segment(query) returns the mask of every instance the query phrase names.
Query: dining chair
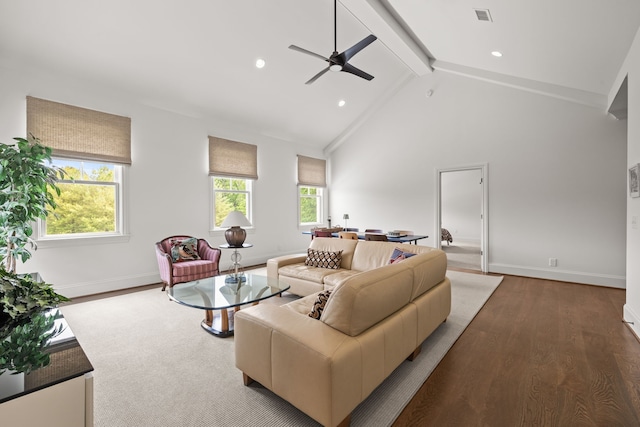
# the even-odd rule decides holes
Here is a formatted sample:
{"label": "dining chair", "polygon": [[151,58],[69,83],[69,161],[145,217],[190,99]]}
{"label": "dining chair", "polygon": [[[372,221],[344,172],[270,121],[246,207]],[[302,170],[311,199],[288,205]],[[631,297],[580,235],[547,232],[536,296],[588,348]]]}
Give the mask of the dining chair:
{"label": "dining chair", "polygon": [[384,234],[365,234],[365,240],[368,241],[388,241],[388,239],[386,235]]}
{"label": "dining chair", "polygon": [[312,233],[312,240],[316,237],[333,237],[331,232],[330,231],[314,230]]}
{"label": "dining chair", "polygon": [[338,232],[339,238],[346,239],[358,240],[358,234],[354,232]]}

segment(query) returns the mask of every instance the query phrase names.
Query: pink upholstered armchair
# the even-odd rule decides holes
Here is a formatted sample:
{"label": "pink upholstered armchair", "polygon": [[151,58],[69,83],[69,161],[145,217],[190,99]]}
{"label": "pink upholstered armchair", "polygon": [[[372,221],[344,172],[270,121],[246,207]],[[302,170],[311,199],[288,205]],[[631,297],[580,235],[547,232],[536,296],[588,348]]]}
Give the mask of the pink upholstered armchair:
{"label": "pink upholstered armchair", "polygon": [[190,236],[178,235],[165,238],[155,244],[155,248],[161,277],[163,284],[162,290],[164,291],[167,285],[171,287],[178,283],[187,282],[209,277],[216,276],[219,274],[219,261],[221,254],[221,250],[210,246],[206,240],[197,238]]}

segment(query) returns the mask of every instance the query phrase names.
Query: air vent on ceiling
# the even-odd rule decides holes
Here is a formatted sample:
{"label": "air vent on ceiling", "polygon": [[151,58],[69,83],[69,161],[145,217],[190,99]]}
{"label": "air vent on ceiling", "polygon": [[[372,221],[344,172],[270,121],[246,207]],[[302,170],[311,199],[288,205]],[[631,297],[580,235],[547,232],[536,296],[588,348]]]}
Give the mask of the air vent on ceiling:
{"label": "air vent on ceiling", "polygon": [[492,22],[492,20],[490,12],[488,9],[474,9],[474,10],[479,21],[483,21]]}

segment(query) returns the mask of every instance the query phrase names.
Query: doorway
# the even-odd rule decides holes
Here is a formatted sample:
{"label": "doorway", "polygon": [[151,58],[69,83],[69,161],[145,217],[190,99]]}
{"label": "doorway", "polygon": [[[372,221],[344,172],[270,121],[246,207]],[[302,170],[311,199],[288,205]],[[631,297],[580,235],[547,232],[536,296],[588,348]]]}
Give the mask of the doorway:
{"label": "doorway", "polygon": [[437,170],[436,221],[436,236],[441,235],[442,239],[437,239],[437,247],[447,252],[448,266],[466,269],[487,272],[488,249],[487,245],[488,235],[487,196],[488,192],[487,171],[487,164]]}

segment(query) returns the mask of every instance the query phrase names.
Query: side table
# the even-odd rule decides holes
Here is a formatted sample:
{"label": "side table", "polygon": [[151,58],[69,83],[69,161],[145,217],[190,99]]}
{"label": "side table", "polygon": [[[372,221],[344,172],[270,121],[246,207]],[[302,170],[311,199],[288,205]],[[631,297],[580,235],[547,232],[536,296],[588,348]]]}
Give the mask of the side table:
{"label": "side table", "polygon": [[241,249],[253,247],[253,244],[247,243],[243,243],[242,246],[234,246],[227,244],[219,245],[219,249],[233,249],[233,253],[231,254],[232,266],[234,273],[227,276],[227,280],[235,282],[243,281],[244,274],[240,262],[242,257],[238,250]]}

